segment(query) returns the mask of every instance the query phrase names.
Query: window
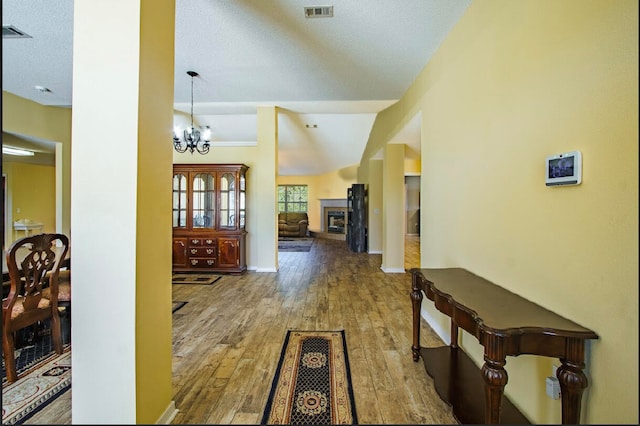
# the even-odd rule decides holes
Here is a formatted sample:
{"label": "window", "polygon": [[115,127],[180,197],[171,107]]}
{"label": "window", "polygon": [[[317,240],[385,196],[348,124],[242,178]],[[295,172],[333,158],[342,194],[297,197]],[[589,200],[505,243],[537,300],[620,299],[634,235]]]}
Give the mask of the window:
{"label": "window", "polygon": [[278,185],[278,209],[280,213],[285,212],[307,212],[308,190],[307,185]]}

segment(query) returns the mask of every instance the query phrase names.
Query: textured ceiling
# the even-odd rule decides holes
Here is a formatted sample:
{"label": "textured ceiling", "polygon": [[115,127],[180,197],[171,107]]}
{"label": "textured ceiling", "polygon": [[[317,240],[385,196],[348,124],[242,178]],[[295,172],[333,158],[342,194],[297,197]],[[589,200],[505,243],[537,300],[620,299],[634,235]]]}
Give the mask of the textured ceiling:
{"label": "textured ceiling", "polygon": [[[276,105],[282,108],[279,118],[279,173],[285,175],[314,175],[336,170],[359,162],[376,114],[401,97],[469,5],[471,0],[336,0],[328,2],[288,0],[176,0],[175,79],[175,109],[189,114],[191,79],[185,72],[192,69],[200,74],[194,81],[194,112],[196,123],[212,126],[214,142],[255,141],[256,105]],[[45,105],[70,106],[72,89],[73,0],[2,0],[3,26],[12,25],[32,36],[27,39],[3,39],[3,90]],[[304,6],[324,6],[333,5],[333,18],[304,18]],[[419,151],[419,120],[412,120],[412,128],[402,132],[407,144]],[[37,85],[47,87],[52,92],[42,94],[33,88]],[[316,124],[317,128],[308,129],[305,124]]]}

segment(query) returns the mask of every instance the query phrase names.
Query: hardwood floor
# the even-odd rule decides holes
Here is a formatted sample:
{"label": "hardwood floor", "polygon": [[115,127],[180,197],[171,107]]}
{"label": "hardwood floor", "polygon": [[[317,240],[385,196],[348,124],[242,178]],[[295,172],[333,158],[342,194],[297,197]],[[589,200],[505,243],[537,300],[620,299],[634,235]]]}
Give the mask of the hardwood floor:
{"label": "hardwood floor", "polygon": [[[309,253],[279,253],[279,273],[258,273],[250,271],[240,276],[225,276],[213,285],[173,285],[173,300],[189,302],[173,315],[173,398],[179,411],[171,424],[258,424],[261,419],[287,329],[316,330],[345,330],[358,419],[359,424],[456,424],[451,410],[437,395],[421,361],[414,363],[411,354],[411,329],[410,274],[385,274],[380,270],[381,256],[350,252],[344,241],[317,238]],[[33,424],[70,423],[70,391],[26,423]],[[406,238],[405,269],[419,266],[418,236]],[[438,346],[444,344],[423,321],[422,346]]]}

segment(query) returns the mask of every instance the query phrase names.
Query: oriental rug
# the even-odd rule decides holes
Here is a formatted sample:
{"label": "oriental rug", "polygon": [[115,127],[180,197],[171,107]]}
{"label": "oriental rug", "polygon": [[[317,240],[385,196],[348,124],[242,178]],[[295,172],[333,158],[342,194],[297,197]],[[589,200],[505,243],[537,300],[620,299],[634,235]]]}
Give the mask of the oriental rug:
{"label": "oriental rug", "polygon": [[18,381],[11,383],[3,383],[2,394],[2,425],[21,424],[66,391],[71,387],[71,356],[70,347],[66,346],[64,354],[59,355],[54,353],[50,356],[19,376]]}
{"label": "oriental rug", "polygon": [[289,330],[285,339],[280,359],[272,385],[271,391],[266,405],[261,424],[312,424],[316,425],[331,424],[358,424],[355,407],[344,330],[336,331],[305,331]]}
{"label": "oriental rug", "polygon": [[221,275],[211,274],[202,274],[176,273],[172,275],[172,284],[190,284],[211,285],[223,277]]}
{"label": "oriental rug", "polygon": [[[17,374],[20,375],[53,355],[55,351],[51,336],[50,321],[51,320],[47,319],[31,326],[18,330],[15,335],[15,340],[17,348],[14,352]],[[68,323],[68,318],[61,315],[61,321],[63,345],[63,350],[66,350],[69,343],[70,326]],[[6,373],[4,359],[4,355],[2,358],[2,383],[6,382]]]}

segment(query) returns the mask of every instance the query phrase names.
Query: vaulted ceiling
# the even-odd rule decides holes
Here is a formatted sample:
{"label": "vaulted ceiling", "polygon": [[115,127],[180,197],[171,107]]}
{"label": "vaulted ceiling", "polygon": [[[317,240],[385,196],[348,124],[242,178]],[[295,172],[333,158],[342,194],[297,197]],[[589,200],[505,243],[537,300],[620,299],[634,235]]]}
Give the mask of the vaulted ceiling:
{"label": "vaulted ceiling", "polygon": [[[185,72],[193,70],[200,74],[194,80],[194,122],[212,127],[214,142],[243,142],[256,140],[256,109],[258,105],[276,105],[281,108],[279,116],[279,175],[315,175],[337,170],[359,163],[377,113],[397,101],[408,88],[469,5],[471,0],[338,0],[328,1],[270,0],[176,0],[174,110],[190,113],[191,79]],[[71,107],[72,101],[73,0],[2,0],[2,27],[11,25],[31,38],[3,38],[3,90],[45,105]],[[413,120],[402,133],[401,139],[419,153],[419,120]],[[305,6],[333,7],[331,17],[305,17]],[[29,135],[15,135],[29,144],[47,147],[49,141],[29,140]]]}

